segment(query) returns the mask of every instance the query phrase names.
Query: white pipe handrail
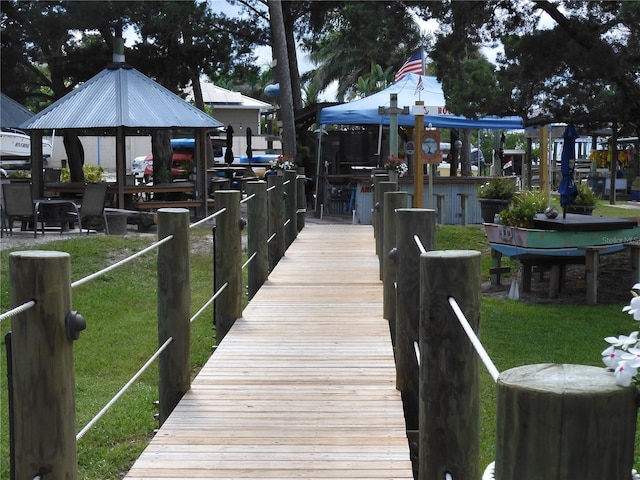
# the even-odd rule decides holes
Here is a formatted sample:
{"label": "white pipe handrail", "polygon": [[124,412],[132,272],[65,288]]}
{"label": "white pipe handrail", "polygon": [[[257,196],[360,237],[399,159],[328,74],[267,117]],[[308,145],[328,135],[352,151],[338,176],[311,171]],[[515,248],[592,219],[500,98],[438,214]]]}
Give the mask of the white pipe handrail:
{"label": "white pipe handrail", "polygon": [[80,440],[86,433],[115,403],[145,371],[167,347],[173,339],[173,337],[169,337],[165,342],[143,366],[123,387],[100,411],[76,436],[76,441]]}
{"label": "white pipe handrail", "polygon": [[267,240],[267,244],[273,240],[277,235],[277,233],[273,233]]}
{"label": "white pipe handrail", "polygon": [[160,240],[132,255],[90,275],[81,279],[71,283],[71,289],[75,288],[103,275],[110,271],[115,269],[142,255],[159,246],[173,239],[173,235],[169,235],[161,240]]}
{"label": "white pipe handrail", "polygon": [[0,324],[4,320],[12,317],[29,309],[34,307],[36,304],[36,300],[30,300],[0,315]]}
{"label": "white pipe handrail", "polygon": [[420,239],[417,234],[415,235],[414,236],[414,240],[421,254],[427,253],[427,251],[424,247]]}
{"label": "white pipe handrail", "polygon": [[215,300],[224,290],[229,284],[226,282],[195,314],[190,318],[190,323],[192,323],[206,308],[212,304]]}
{"label": "white pipe handrail", "polygon": [[227,208],[222,208],[211,215],[189,225],[189,228],[193,228],[213,219],[217,216],[225,212]]}
{"label": "white pipe handrail", "polygon": [[275,189],[276,186],[274,185],[272,186],[267,188],[267,192],[268,192]]}
{"label": "white pipe handrail", "polygon": [[257,194],[252,194],[248,196],[240,201],[240,205],[241,204],[248,202],[251,199],[257,196],[255,195]]}
{"label": "white pipe handrail", "polygon": [[464,330],[479,356],[482,361],[495,382],[497,382],[500,373],[497,369],[486,351],[469,323],[463,313],[456,301],[453,297],[449,297],[448,300],[450,305]]}
{"label": "white pipe handrail", "polygon": [[242,266],[241,268],[244,270],[249,264],[257,255],[258,252],[254,252],[247,260]]}

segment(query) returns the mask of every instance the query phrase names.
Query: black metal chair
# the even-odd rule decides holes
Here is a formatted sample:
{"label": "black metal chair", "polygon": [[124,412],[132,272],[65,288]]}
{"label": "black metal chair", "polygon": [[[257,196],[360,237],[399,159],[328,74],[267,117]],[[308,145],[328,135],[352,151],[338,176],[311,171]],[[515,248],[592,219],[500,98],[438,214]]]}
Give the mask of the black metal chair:
{"label": "black metal chair", "polygon": [[88,234],[90,229],[97,230],[103,227],[107,235],[109,233],[108,228],[107,216],[105,210],[105,203],[107,198],[108,186],[106,183],[90,183],[85,186],[80,209],[80,222],[81,228],[85,228]]}
{"label": "black metal chair", "polygon": [[[21,220],[21,230],[27,230],[29,223],[33,223],[34,234],[34,238],[37,234],[37,222],[34,213],[34,206],[31,183],[8,183],[2,184],[3,196],[3,209],[2,207],[3,223],[6,219],[9,234],[13,234],[13,225],[16,220]],[[44,225],[43,227],[43,235],[44,233]]]}

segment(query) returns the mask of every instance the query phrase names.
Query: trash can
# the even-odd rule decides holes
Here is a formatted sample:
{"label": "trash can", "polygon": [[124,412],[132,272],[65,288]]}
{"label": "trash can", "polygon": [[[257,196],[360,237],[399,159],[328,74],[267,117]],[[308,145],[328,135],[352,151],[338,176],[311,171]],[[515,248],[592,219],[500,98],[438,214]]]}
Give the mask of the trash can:
{"label": "trash can", "polygon": [[107,217],[108,231],[109,235],[127,235],[127,214],[123,213],[115,213],[108,212]]}

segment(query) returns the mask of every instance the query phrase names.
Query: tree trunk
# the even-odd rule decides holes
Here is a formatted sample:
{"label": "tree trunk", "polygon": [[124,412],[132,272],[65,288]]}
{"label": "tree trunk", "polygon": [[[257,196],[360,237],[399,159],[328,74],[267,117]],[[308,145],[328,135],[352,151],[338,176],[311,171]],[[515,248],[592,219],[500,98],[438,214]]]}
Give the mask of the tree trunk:
{"label": "tree trunk", "polygon": [[461,139],[463,143],[461,155],[461,176],[466,177],[472,176],[471,159],[471,129],[462,129],[461,132],[462,139]]}
{"label": "tree trunk", "polygon": [[280,86],[280,115],[283,124],[282,129],[282,134],[283,154],[291,157],[295,159],[296,155],[296,147],[293,96],[287,51],[287,44],[286,40],[282,4],[280,0],[270,0],[268,3],[269,7],[270,23],[272,39],[272,48],[276,61],[275,73]]}
{"label": "tree trunk", "polygon": [[85,179],[83,170],[84,160],[84,149],[78,135],[66,129],[63,133],[63,141],[66,151],[71,182],[80,182],[84,183]]}
{"label": "tree trunk", "polygon": [[165,129],[152,132],[151,138],[152,140],[153,172],[154,184],[168,183],[172,183],[172,176],[170,170],[172,158],[172,151],[170,141],[170,131]]}
{"label": "tree trunk", "polygon": [[292,97],[294,112],[301,110],[303,108],[302,95],[302,90],[297,63],[297,54],[294,35],[294,23],[295,19],[292,16],[291,7],[289,2],[285,2],[283,5],[283,16],[285,25],[285,29],[287,52],[288,57],[289,73],[291,81],[292,93]]}

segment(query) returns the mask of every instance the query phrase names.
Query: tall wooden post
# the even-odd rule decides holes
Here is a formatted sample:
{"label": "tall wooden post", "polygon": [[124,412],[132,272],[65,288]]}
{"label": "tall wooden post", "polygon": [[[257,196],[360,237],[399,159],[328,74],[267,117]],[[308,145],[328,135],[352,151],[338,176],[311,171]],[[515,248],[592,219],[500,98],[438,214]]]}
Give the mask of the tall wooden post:
{"label": "tall wooden post", "polygon": [[[372,220],[374,235],[376,241],[379,237],[379,218],[378,214],[379,206],[382,201],[382,196],[383,192],[379,189],[378,184],[383,181],[387,182],[389,181],[389,177],[388,173],[379,173],[374,170],[372,177],[373,193],[374,201],[373,199]],[[376,243],[376,255],[379,255],[381,246],[377,240]]]}
{"label": "tall wooden post", "polygon": [[396,245],[398,253],[397,260],[397,297],[396,320],[396,387],[402,394],[407,430],[418,431],[419,407],[419,370],[413,342],[419,342],[420,294],[420,250],[413,237],[417,235],[425,249],[429,251],[435,248],[436,213],[433,209],[396,209]]}
{"label": "tall wooden post", "polygon": [[298,231],[297,228],[297,180],[296,182],[297,172],[294,170],[285,170],[284,175],[284,187],[285,195],[284,199],[285,217],[285,249],[291,245],[295,239]]}
{"label": "tall wooden post", "polygon": [[424,196],[424,158],[421,147],[422,134],[424,131],[424,101],[416,101],[416,105],[414,109],[415,126],[414,131],[414,143],[415,147],[414,160],[414,169],[413,208],[423,208]]}
{"label": "tall wooden post", "polygon": [[216,244],[215,269],[215,291],[219,290],[227,282],[229,284],[215,301],[216,339],[218,345],[234,324],[236,319],[242,316],[242,262],[241,231],[243,227],[240,222],[240,209],[241,192],[233,190],[219,190],[215,192],[216,211],[227,209],[216,217],[216,229],[215,240]]}
{"label": "tall wooden post", "polygon": [[448,299],[454,297],[476,334],[479,326],[481,290],[480,286],[481,258],[480,251],[432,251],[421,255],[420,262],[421,291],[420,296],[420,387],[419,480],[443,479],[448,472],[453,479],[480,479],[479,462],[479,389],[478,356],[451,308]]}
{"label": "tall wooden post", "polygon": [[171,343],[159,356],[159,424],[163,424],[183,396],[190,388],[190,376],[191,372],[190,355],[190,248],[189,222],[190,214],[189,209],[177,208],[165,208],[158,210],[158,238],[162,239],[173,234],[173,238],[170,242],[160,245],[158,252],[158,286],[157,299],[158,321],[158,343],[161,347],[169,338],[173,339]]}
{"label": "tall wooden post", "polygon": [[247,201],[247,215],[248,231],[247,240],[248,256],[251,257],[255,252],[256,256],[248,265],[248,298],[251,299],[268,278],[269,269],[268,246],[267,242],[268,236],[267,195],[267,184],[263,181],[251,181],[246,184],[247,196],[256,195]]}
{"label": "tall wooden post", "polygon": [[283,198],[284,194],[283,187],[283,177],[278,175],[267,175],[268,194],[269,236],[270,240],[268,246],[270,271],[272,271],[284,254],[286,248],[284,220],[284,203]]}
{"label": "tall wooden post", "polygon": [[297,219],[297,231],[300,232],[304,228],[305,224],[305,219],[307,207],[306,202],[306,179],[304,166],[297,169],[297,174],[296,181],[297,185],[296,189],[297,195],[297,199],[296,203],[297,209],[296,213]]}
{"label": "tall wooden post", "polygon": [[48,251],[20,251],[9,254],[10,302],[12,306],[21,305],[33,299],[37,302],[35,306],[15,316],[12,322],[13,402],[15,479],[31,479],[39,475],[45,478],[57,478],[73,480],[77,479],[77,465],[74,368],[72,341],[65,334],[65,318],[71,309],[70,258],[67,253]]}
{"label": "tall wooden post", "polygon": [[496,480],[530,480],[572,478],[584,480],[629,480],[633,466],[637,405],[637,392],[634,386],[623,388],[616,385],[613,374],[602,367],[575,365],[541,364],[518,367],[501,373],[498,379],[497,433],[495,475]]}
{"label": "tall wooden post", "polygon": [[408,195],[405,191],[392,191],[384,193],[384,210],[383,253],[382,257],[383,261],[383,318],[388,320],[392,339],[392,343],[395,347],[396,294],[397,260],[394,250],[396,246],[397,217],[395,211],[399,208],[406,208]]}
{"label": "tall wooden post", "polygon": [[[547,125],[542,125],[540,128],[540,148],[539,152],[540,156],[540,188],[545,189],[549,187],[548,159],[549,142],[548,129]],[[501,172],[496,172],[497,175],[501,174]]]}
{"label": "tall wooden post", "polygon": [[374,207],[376,211],[376,219],[378,226],[377,230],[378,232],[376,239],[376,249],[378,253],[379,263],[379,276],[380,280],[383,280],[383,269],[384,267],[383,258],[385,254],[383,250],[384,228],[384,193],[398,190],[396,182],[385,181],[377,183],[377,190],[376,194],[377,202]]}

